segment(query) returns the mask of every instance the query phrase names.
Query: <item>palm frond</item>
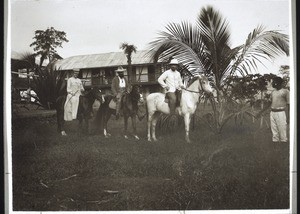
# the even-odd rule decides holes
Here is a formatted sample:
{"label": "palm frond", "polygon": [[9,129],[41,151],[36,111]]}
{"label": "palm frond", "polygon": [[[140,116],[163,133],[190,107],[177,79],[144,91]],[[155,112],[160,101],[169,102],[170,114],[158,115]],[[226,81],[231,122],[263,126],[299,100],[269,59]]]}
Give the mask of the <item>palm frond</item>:
{"label": "palm frond", "polygon": [[238,72],[243,75],[249,74],[253,69],[256,70],[258,65],[256,62],[263,64],[262,59],[271,60],[280,55],[283,54],[289,55],[289,40],[288,36],[277,31],[264,31],[264,26],[259,26],[252,31],[248,36],[243,47],[239,52],[235,61],[232,66],[230,73],[231,74]]}
{"label": "palm frond", "polygon": [[66,94],[66,83],[65,79],[66,75],[66,72],[62,72],[59,70],[53,69],[55,70],[43,68],[38,67],[34,72],[38,75],[33,77],[33,89],[36,93],[39,101],[45,108],[53,108],[57,98],[62,95]]}
{"label": "palm frond", "polygon": [[29,52],[25,52],[21,54],[21,58],[20,60],[26,63],[28,67],[26,68],[32,69],[38,65],[35,62],[35,60],[36,54]]}
{"label": "palm frond", "polygon": [[230,47],[230,33],[228,24],[227,20],[222,17],[220,13],[210,6],[206,7],[201,10],[197,20],[197,25],[201,32],[202,38],[205,45],[205,49],[207,60],[211,63],[208,69],[212,71],[216,77],[216,82],[218,88],[222,78],[224,74],[227,70],[233,58],[235,57],[237,50],[235,49],[232,50]]}
{"label": "palm frond", "polygon": [[149,51],[149,55],[153,58],[155,62],[159,60],[166,61],[173,57],[177,59],[182,65],[188,69],[191,74],[197,73],[199,72],[204,73],[206,69],[205,68],[204,63],[200,59],[207,59],[202,55],[205,54],[204,49],[204,45],[202,41],[200,32],[197,28],[193,28],[192,25],[186,22],[182,22],[181,24],[171,23],[167,25],[166,30],[159,33],[161,35],[156,40],[150,43]]}

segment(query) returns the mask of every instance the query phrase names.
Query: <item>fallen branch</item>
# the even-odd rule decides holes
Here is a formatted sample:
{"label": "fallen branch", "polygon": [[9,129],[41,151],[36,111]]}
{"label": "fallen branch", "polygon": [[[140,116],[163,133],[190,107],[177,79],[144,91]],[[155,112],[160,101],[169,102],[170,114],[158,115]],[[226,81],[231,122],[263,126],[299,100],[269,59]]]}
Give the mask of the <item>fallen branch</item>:
{"label": "fallen branch", "polygon": [[225,147],[221,148],[220,148],[211,153],[208,159],[208,161],[205,161],[207,162],[203,164],[204,168],[206,168],[210,163],[215,155],[221,152],[227,148]]}
{"label": "fallen branch", "polygon": [[45,187],[48,188],[50,188],[48,186],[41,181],[40,180],[40,184]]}
{"label": "fallen branch", "polygon": [[99,204],[106,203],[112,200],[113,199],[109,199],[107,200],[103,200],[99,201],[101,200],[95,201],[87,201],[87,203],[92,203]]}
{"label": "fallen branch", "polygon": [[61,179],[58,181],[64,181],[77,176],[77,174],[75,174],[66,178]]}
{"label": "fallen branch", "polygon": [[107,193],[114,194],[119,193],[119,191],[109,190],[105,190],[103,191]]}

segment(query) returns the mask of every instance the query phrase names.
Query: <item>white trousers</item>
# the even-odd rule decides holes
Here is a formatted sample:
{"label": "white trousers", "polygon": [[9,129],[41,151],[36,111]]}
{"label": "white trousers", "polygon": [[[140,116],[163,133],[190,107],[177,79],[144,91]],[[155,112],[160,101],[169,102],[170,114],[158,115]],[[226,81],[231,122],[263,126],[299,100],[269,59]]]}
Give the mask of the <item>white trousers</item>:
{"label": "white trousers", "polygon": [[68,94],[66,100],[64,107],[64,120],[66,121],[70,121],[77,118],[77,114],[79,102],[79,95],[72,96],[71,94]]}
{"label": "white trousers", "polygon": [[273,142],[279,142],[279,141],[283,142],[287,142],[287,127],[286,116],[285,111],[275,112],[271,111],[270,116],[270,122],[272,134],[272,138]]}

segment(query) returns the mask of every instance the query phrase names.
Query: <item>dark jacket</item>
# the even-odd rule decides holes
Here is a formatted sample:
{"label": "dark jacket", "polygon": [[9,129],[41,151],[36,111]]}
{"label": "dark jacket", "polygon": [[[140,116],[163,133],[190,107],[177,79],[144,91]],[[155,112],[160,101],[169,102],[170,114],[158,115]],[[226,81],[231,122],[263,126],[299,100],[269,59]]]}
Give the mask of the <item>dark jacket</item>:
{"label": "dark jacket", "polygon": [[[115,76],[112,81],[111,88],[113,95],[116,96],[119,91],[119,77],[117,76]],[[124,76],[125,84],[126,91],[128,91],[129,87],[128,81]]]}

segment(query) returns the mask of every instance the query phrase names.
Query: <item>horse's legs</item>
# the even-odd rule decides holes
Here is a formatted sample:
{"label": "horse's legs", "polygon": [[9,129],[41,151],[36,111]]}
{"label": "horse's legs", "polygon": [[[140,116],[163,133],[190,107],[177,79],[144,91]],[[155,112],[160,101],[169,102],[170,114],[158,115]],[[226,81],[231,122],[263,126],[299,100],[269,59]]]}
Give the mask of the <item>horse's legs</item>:
{"label": "horse's legs", "polygon": [[66,136],[67,135],[64,129],[64,125],[65,121],[64,120],[64,116],[63,111],[61,112],[62,111],[57,111],[57,130],[62,136]]}
{"label": "horse's legs", "polygon": [[160,114],[159,112],[155,112],[152,117],[151,127],[152,131],[152,137],[154,141],[157,141],[155,130],[156,129],[156,125],[158,118]]}
{"label": "horse's legs", "polygon": [[105,112],[103,119],[103,133],[106,139],[107,138],[111,136],[111,134],[107,132],[107,125],[112,113],[112,111],[108,110],[109,111]]}
{"label": "horse's legs", "polygon": [[148,132],[147,133],[147,137],[148,141],[151,141],[151,126],[153,114],[152,112],[148,112],[148,116],[147,127]]}
{"label": "horse's legs", "polygon": [[109,119],[108,115],[104,115],[103,122],[103,133],[105,138],[108,138],[109,136],[107,132],[107,129],[108,117]]}
{"label": "horse's legs", "polygon": [[85,123],[85,130],[88,135],[89,133],[89,119],[87,118],[84,119]]}
{"label": "horse's legs", "polygon": [[79,131],[83,132],[82,126],[84,125],[82,125],[83,119],[80,115],[78,118],[79,121],[78,128]]}
{"label": "horse's legs", "polygon": [[191,119],[191,115],[188,113],[184,115],[185,129],[185,139],[187,143],[191,143],[189,136],[189,128]]}
{"label": "horse's legs", "polygon": [[135,139],[139,140],[139,138],[136,131],[136,120],[137,116],[136,115],[132,115],[131,118],[133,130],[133,134],[135,138]]}
{"label": "horse's legs", "polygon": [[124,135],[125,139],[128,139],[127,133],[128,123],[128,117],[130,117],[126,114],[124,114]]}

